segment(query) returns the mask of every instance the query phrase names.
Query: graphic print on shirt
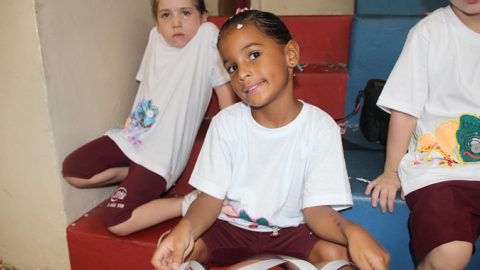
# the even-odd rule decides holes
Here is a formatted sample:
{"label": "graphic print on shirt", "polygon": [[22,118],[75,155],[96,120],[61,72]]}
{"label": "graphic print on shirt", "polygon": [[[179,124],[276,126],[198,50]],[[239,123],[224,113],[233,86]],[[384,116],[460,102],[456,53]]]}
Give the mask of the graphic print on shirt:
{"label": "graphic print on shirt", "polygon": [[459,144],[459,153],[461,157],[464,162],[480,162],[480,118],[472,115],[463,115],[460,119],[460,126],[456,134],[457,140]]}
{"label": "graphic print on shirt", "polygon": [[151,99],[146,100],[142,99],[138,104],[126,121],[124,128],[121,133],[125,135],[133,145],[138,145],[143,144],[139,136],[144,133],[151,127],[155,124],[159,111],[157,107],[153,105]]}
{"label": "graphic print on shirt", "polygon": [[244,209],[239,212],[235,210],[235,207],[229,204],[225,204],[222,208],[222,212],[227,216],[231,218],[237,218],[245,220],[250,222],[252,223],[248,226],[251,228],[257,228],[259,225],[267,227],[274,227],[276,226],[271,226],[270,222],[265,218],[263,217],[256,219],[250,217]]}
{"label": "graphic print on shirt", "polygon": [[480,162],[480,118],[474,115],[464,114],[457,120],[450,120],[441,124],[436,128],[435,135],[428,133],[419,139],[417,138],[418,152],[425,155],[419,160],[414,161],[414,164],[417,165],[438,160],[440,166],[453,167],[462,164],[474,162]]}

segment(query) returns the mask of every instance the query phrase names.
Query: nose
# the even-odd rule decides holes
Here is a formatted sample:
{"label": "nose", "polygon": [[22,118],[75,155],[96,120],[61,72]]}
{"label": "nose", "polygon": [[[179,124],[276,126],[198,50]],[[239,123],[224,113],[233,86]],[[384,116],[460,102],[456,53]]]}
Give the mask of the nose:
{"label": "nose", "polygon": [[181,25],[181,16],[178,14],[174,14],[173,17],[173,27],[180,27]]}
{"label": "nose", "polygon": [[243,82],[247,80],[251,75],[250,69],[246,66],[244,65],[240,66],[239,64],[237,72],[238,76],[240,82]]}

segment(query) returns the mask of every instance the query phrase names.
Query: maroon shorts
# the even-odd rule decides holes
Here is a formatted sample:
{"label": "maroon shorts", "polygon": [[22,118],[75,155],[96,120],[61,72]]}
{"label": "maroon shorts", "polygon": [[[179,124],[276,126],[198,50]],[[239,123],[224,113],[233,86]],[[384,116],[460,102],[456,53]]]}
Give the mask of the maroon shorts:
{"label": "maroon shorts", "polygon": [[411,244],[417,261],[420,262],[435,248],[441,245],[454,241],[464,241],[469,242],[475,245],[476,240],[480,234],[480,181],[463,181],[458,180],[442,182],[422,188],[411,193],[406,196],[406,201],[411,211],[409,219],[409,224],[411,236]]}
{"label": "maroon shorts", "polygon": [[219,265],[224,265],[233,264],[263,253],[271,253],[292,256],[301,259],[307,260],[313,247],[320,239],[314,234],[309,229],[305,224],[300,225],[296,227],[285,228],[280,230],[280,236],[272,237],[270,232],[256,232],[243,229],[230,224],[225,221],[217,219],[213,225],[203,234],[201,238],[206,245],[210,262]]}
{"label": "maroon shorts", "polygon": [[64,177],[75,177],[87,179],[110,168],[121,167],[129,167],[128,175],[120,184],[108,203],[105,218],[105,224],[110,227],[121,223],[129,219],[133,210],[143,204],[159,197],[166,191],[166,182],[163,177],[131,161],[108,136],[103,136],[84,145],[73,152],[64,159],[62,173]]}

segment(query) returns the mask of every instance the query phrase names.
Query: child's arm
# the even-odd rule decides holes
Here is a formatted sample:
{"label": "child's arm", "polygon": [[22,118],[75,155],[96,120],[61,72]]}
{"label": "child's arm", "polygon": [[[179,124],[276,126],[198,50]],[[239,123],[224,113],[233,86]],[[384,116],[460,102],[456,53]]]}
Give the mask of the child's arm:
{"label": "child's arm", "polygon": [[394,203],[397,191],[401,188],[398,173],[398,166],[402,158],[408,150],[408,146],[414,129],[416,125],[416,117],[398,111],[392,110],[390,119],[387,144],[387,153],[384,172],[368,185],[365,192],[366,196],[372,194],[372,206],[377,208],[377,200],[380,199],[380,207],[382,212],[385,213],[387,209],[387,205],[390,212],[393,212],[394,208]]}
{"label": "child's arm", "polygon": [[217,96],[218,102],[220,109],[226,108],[227,107],[237,102],[237,97],[234,92],[229,81],[226,83],[220,86],[215,87],[214,89]]}
{"label": "child's arm", "polygon": [[224,201],[203,193],[201,193],[197,199],[192,203],[186,214],[175,227],[172,231],[160,244],[157,248],[151,260],[151,262],[156,269],[177,269],[183,261],[193,249],[195,240],[209,228],[214,223],[220,212]]}
{"label": "child's arm", "polygon": [[303,209],[306,222],[310,229],[319,237],[328,241],[347,246],[350,257],[359,269],[388,269],[389,255],[376,241],[369,233],[359,226],[345,218],[340,214],[328,206],[316,206]]}

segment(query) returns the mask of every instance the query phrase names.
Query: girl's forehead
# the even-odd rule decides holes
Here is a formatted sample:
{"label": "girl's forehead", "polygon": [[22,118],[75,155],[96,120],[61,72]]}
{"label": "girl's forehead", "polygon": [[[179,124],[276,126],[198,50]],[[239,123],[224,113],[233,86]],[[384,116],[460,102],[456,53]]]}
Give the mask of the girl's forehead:
{"label": "girl's forehead", "polygon": [[230,40],[235,39],[237,42],[242,41],[260,40],[261,39],[268,38],[268,36],[263,33],[256,25],[255,23],[251,22],[242,22],[233,25],[223,33],[220,42],[224,40]]}
{"label": "girl's forehead", "polygon": [[176,8],[183,7],[181,8],[190,7],[194,8],[196,7],[195,4],[196,0],[158,0],[158,7],[159,9],[166,8]]}
{"label": "girl's forehead", "polygon": [[275,49],[271,46],[279,45],[272,38],[264,33],[257,27],[255,23],[241,23],[241,25],[234,25],[224,32],[221,37],[219,41],[219,49],[224,53],[232,52],[234,54],[239,52],[244,49],[254,45],[257,46],[266,46],[270,49]]}

